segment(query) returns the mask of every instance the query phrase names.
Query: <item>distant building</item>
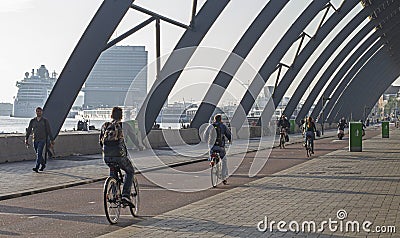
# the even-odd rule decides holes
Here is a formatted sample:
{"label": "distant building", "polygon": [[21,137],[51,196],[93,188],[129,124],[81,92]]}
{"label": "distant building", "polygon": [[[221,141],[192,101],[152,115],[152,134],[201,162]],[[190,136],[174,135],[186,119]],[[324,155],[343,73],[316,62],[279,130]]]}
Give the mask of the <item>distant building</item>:
{"label": "distant building", "polygon": [[25,74],[25,78],[21,81],[19,81],[15,84],[18,88],[18,92],[15,98],[14,103],[14,109],[13,116],[18,117],[31,117],[35,116],[35,107],[43,107],[57,79],[57,74],[53,71],[51,78],[48,71],[44,64],[35,72],[33,68],[30,75],[27,71]]}
{"label": "distant building", "polygon": [[9,103],[0,103],[0,116],[10,116],[12,114],[13,108],[13,104]]}
{"label": "distant building", "polygon": [[391,97],[398,97],[399,95],[400,90],[400,86],[394,86],[392,85],[388,87],[383,94],[383,100],[387,100]]}
{"label": "distant building", "polygon": [[100,56],[88,77],[82,90],[84,93],[84,109],[105,108],[116,106],[123,106],[125,101],[125,97],[129,89],[132,91],[133,98],[130,98],[129,105],[140,107],[145,99],[147,92],[147,72],[146,68],[148,57],[148,52],[146,51],[144,46],[114,46],[103,52]]}

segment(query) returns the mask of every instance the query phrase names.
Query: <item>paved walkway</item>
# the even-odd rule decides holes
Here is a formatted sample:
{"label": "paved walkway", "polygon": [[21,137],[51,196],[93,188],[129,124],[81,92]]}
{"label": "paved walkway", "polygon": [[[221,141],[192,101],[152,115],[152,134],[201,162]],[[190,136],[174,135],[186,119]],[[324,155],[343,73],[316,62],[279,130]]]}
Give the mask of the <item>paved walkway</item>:
{"label": "paved walkway", "polygon": [[[363,141],[363,152],[348,152],[348,148],[333,152],[256,181],[149,219],[102,237],[261,237],[396,237],[400,236],[400,130],[391,131],[390,139],[383,139],[379,136]],[[383,230],[392,230],[394,225],[397,233],[379,233],[374,231]],[[288,229],[288,232],[279,231],[277,225],[281,220],[287,223],[281,223],[281,229]],[[267,219],[267,231],[262,233],[265,225]],[[312,233],[314,227],[312,221],[316,224],[316,231]],[[358,223],[360,232],[356,232]],[[369,233],[365,232],[370,229]]]}
{"label": "paved walkway", "polygon": [[[47,167],[44,172],[38,174],[33,172],[34,161],[26,161],[0,164],[1,181],[9,181],[0,183],[0,200],[47,191],[88,183],[105,179],[108,174],[108,168],[104,163],[99,153],[98,155],[72,156],[48,160]],[[176,150],[165,149],[157,150],[153,152],[149,150],[141,152],[134,152],[134,162],[141,172],[162,167],[193,162],[199,160],[204,160],[208,157],[200,152],[206,150],[206,145],[203,144],[199,146],[178,146],[173,148]],[[227,155],[236,154],[251,151],[265,149],[269,143],[267,142],[260,144],[258,140],[250,140],[250,144],[245,140],[236,140]],[[301,135],[291,135],[291,143],[297,143],[301,141]],[[162,162],[154,160],[149,160],[150,157],[154,159],[155,153]],[[324,136],[333,136],[336,131],[330,131]],[[188,157],[194,153],[200,154],[198,157]],[[267,140],[272,140],[272,138],[264,138]]]}

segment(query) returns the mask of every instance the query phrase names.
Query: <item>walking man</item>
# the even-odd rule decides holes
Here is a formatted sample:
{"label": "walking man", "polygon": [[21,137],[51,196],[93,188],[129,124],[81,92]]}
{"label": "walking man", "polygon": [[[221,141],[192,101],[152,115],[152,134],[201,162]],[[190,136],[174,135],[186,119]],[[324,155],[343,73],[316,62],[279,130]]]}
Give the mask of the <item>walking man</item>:
{"label": "walking man", "polygon": [[45,145],[47,148],[47,142],[49,138],[52,147],[54,144],[54,138],[51,132],[49,122],[47,119],[42,116],[43,110],[41,107],[36,107],[36,117],[30,120],[29,126],[26,131],[25,142],[26,145],[29,145],[28,140],[31,133],[33,132],[33,141],[34,147],[36,154],[36,165],[32,170],[38,173],[39,170],[42,171],[46,168],[46,161],[43,157],[43,152]]}

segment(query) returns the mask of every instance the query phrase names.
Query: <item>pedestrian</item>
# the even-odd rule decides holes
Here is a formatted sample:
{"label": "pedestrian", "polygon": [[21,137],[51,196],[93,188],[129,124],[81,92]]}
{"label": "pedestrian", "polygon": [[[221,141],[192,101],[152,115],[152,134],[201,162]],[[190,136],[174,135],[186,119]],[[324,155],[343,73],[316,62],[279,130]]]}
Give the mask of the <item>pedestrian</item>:
{"label": "pedestrian", "polygon": [[133,204],[130,197],[134,174],[134,168],[128,156],[127,148],[124,139],[124,135],[122,127],[122,109],[119,107],[113,107],[111,117],[111,122],[105,122],[102,126],[99,139],[100,146],[102,147],[103,157],[104,161],[110,168],[110,176],[115,176],[114,172],[114,168],[113,164],[117,164],[125,173],[124,183],[123,188],[122,195],[122,199],[124,203],[130,205],[128,206],[133,206]]}
{"label": "pedestrian", "polygon": [[[36,117],[30,120],[28,128],[26,129],[25,144],[29,146],[28,140],[31,133],[33,133],[33,141],[34,147],[36,154],[36,165],[32,170],[37,173],[44,170],[46,166],[46,159],[43,158],[43,151],[46,146],[46,151],[49,146],[54,146],[54,138],[51,132],[50,125],[48,120],[42,116],[44,110],[40,107],[36,107]],[[47,152],[45,156],[47,158]]]}

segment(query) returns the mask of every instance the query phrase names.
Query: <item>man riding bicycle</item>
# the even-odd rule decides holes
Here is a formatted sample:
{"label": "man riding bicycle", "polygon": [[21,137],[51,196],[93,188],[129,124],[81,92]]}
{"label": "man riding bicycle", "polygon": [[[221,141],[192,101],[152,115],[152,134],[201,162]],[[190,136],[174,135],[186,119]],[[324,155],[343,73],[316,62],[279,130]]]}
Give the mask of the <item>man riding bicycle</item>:
{"label": "man riding bicycle", "polygon": [[315,124],[313,121],[312,116],[308,117],[303,127],[303,132],[305,140],[304,144],[306,147],[307,141],[307,137],[311,138],[310,139],[311,145],[311,153],[314,154],[314,143],[316,128]]}
{"label": "man riding bicycle", "polygon": [[227,126],[223,124],[222,119],[222,115],[218,114],[214,117],[214,121],[211,126],[207,129],[205,133],[205,137],[208,141],[209,146],[211,146],[210,153],[211,156],[214,152],[220,153],[219,154],[222,159],[222,174],[223,184],[228,184],[227,180],[228,176],[228,170],[226,158],[225,143],[225,136],[228,140],[230,144],[232,142],[232,138],[231,133]]}
{"label": "man riding bicycle", "polygon": [[122,195],[122,200],[129,205],[133,204],[130,198],[131,189],[133,181],[134,173],[134,168],[128,156],[126,145],[125,145],[121,119],[122,119],[122,109],[118,107],[115,107],[112,109],[111,122],[105,122],[101,129],[99,140],[100,145],[102,148],[104,162],[110,167],[110,176],[114,176],[114,171],[110,164],[117,164],[121,169],[125,171],[125,175],[123,188]]}

